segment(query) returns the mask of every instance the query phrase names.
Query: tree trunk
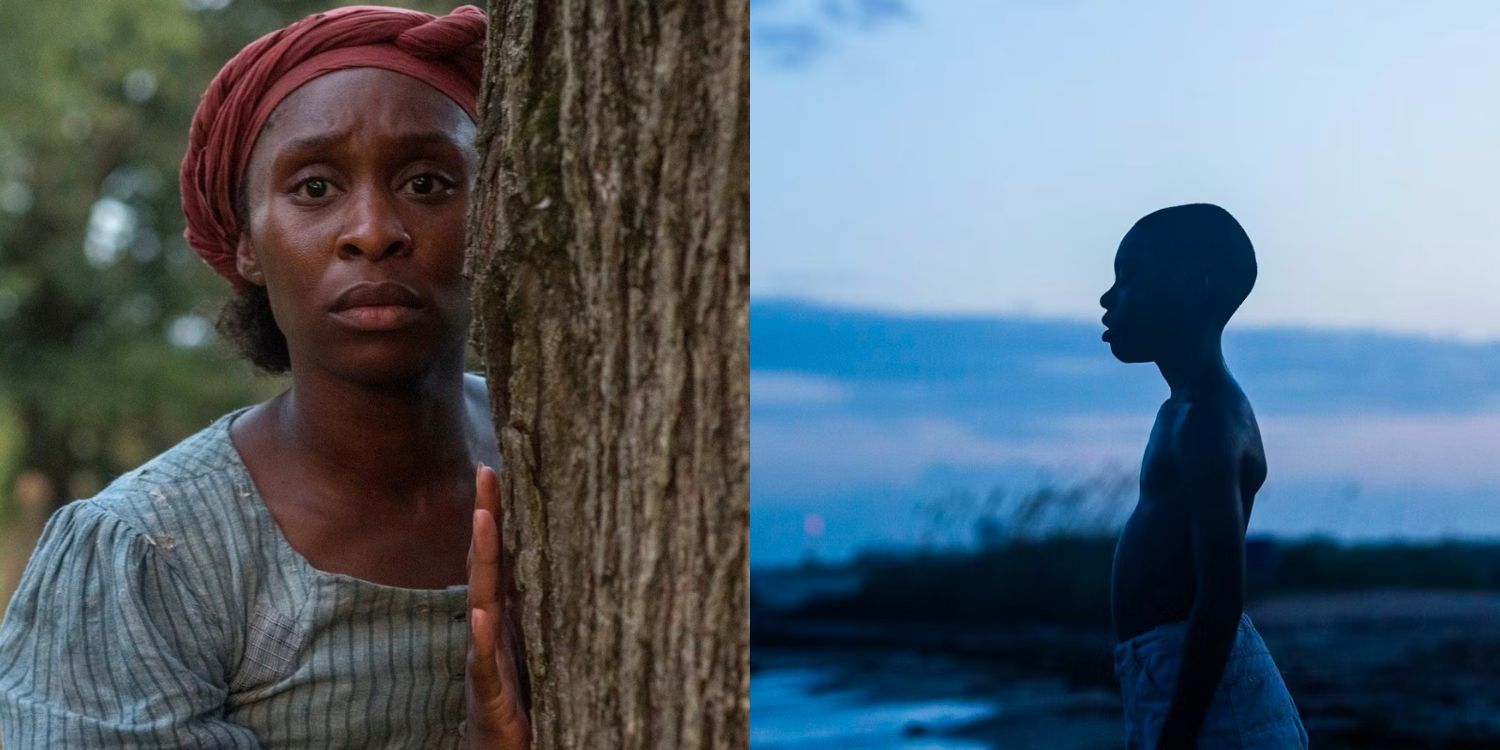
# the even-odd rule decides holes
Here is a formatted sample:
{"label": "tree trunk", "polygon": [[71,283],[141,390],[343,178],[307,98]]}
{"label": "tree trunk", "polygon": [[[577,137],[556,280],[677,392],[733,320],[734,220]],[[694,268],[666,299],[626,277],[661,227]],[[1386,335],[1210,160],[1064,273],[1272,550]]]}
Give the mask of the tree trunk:
{"label": "tree trunk", "polygon": [[749,73],[747,0],[635,2],[563,0],[493,0],[479,135],[482,163],[470,226],[477,334],[489,374],[492,406],[504,462],[505,542],[516,556],[538,749],[742,748],[748,745],[749,330]]}

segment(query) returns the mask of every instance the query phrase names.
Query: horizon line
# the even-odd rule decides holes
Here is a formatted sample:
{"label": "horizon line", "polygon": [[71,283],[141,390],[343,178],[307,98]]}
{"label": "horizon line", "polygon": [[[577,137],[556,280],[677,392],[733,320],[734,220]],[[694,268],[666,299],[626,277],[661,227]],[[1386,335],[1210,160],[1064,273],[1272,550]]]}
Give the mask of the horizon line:
{"label": "horizon line", "polygon": [[[1037,323],[1079,325],[1101,325],[1098,319],[1023,310],[972,311],[883,307],[781,294],[752,294],[750,300],[752,307],[766,304],[808,307],[833,312],[921,321],[948,322],[997,322],[1018,320]],[[1357,324],[1345,325],[1311,322],[1249,322],[1231,325],[1227,333],[1295,331],[1415,339],[1479,347],[1500,345],[1500,333],[1472,336],[1457,332],[1441,332],[1428,329],[1413,329],[1384,327],[1377,324]]]}

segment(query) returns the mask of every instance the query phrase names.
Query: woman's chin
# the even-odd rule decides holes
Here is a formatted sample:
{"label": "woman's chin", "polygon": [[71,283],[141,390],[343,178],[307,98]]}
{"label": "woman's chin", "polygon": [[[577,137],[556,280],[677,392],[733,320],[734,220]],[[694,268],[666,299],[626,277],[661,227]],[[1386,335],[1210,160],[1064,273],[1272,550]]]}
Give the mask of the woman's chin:
{"label": "woman's chin", "polygon": [[449,365],[445,360],[456,359],[461,372],[463,355],[461,347],[457,355],[446,357],[431,346],[413,346],[411,341],[399,342],[369,342],[359,346],[348,347],[335,358],[325,354],[317,358],[319,368],[331,373],[342,380],[367,386],[396,386],[422,380],[439,368]]}

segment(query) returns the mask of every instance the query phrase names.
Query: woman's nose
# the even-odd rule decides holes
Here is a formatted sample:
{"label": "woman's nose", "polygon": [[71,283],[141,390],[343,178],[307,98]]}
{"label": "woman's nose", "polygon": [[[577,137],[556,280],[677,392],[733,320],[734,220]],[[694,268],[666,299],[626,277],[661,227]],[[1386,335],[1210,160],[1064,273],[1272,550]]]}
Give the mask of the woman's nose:
{"label": "woman's nose", "polygon": [[358,189],[349,197],[343,230],[336,241],[339,257],[347,259],[358,256],[365,257],[373,261],[411,251],[412,240],[388,191],[375,187]]}

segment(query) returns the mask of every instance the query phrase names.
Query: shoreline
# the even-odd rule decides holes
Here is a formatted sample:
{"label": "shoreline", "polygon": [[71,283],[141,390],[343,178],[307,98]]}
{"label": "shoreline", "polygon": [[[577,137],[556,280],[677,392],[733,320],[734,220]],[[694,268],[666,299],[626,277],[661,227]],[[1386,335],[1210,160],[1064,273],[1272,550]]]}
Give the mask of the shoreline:
{"label": "shoreline", "polygon": [[[1246,609],[1272,651],[1317,748],[1361,748],[1395,746],[1500,747],[1500,637],[1500,592],[1385,590],[1331,594],[1297,594],[1254,603]],[[752,680],[795,666],[820,666],[829,670],[828,690],[859,690],[873,705],[919,699],[987,700],[996,707],[991,716],[939,731],[916,727],[915,733],[988,742],[993,746],[1027,745],[1021,736],[1046,738],[1048,746],[1093,747],[1108,734],[1117,747],[1122,729],[1112,658],[1113,636],[1097,629],[1061,627],[1000,628],[972,623],[855,622],[776,615],[756,619],[752,636]]]}

